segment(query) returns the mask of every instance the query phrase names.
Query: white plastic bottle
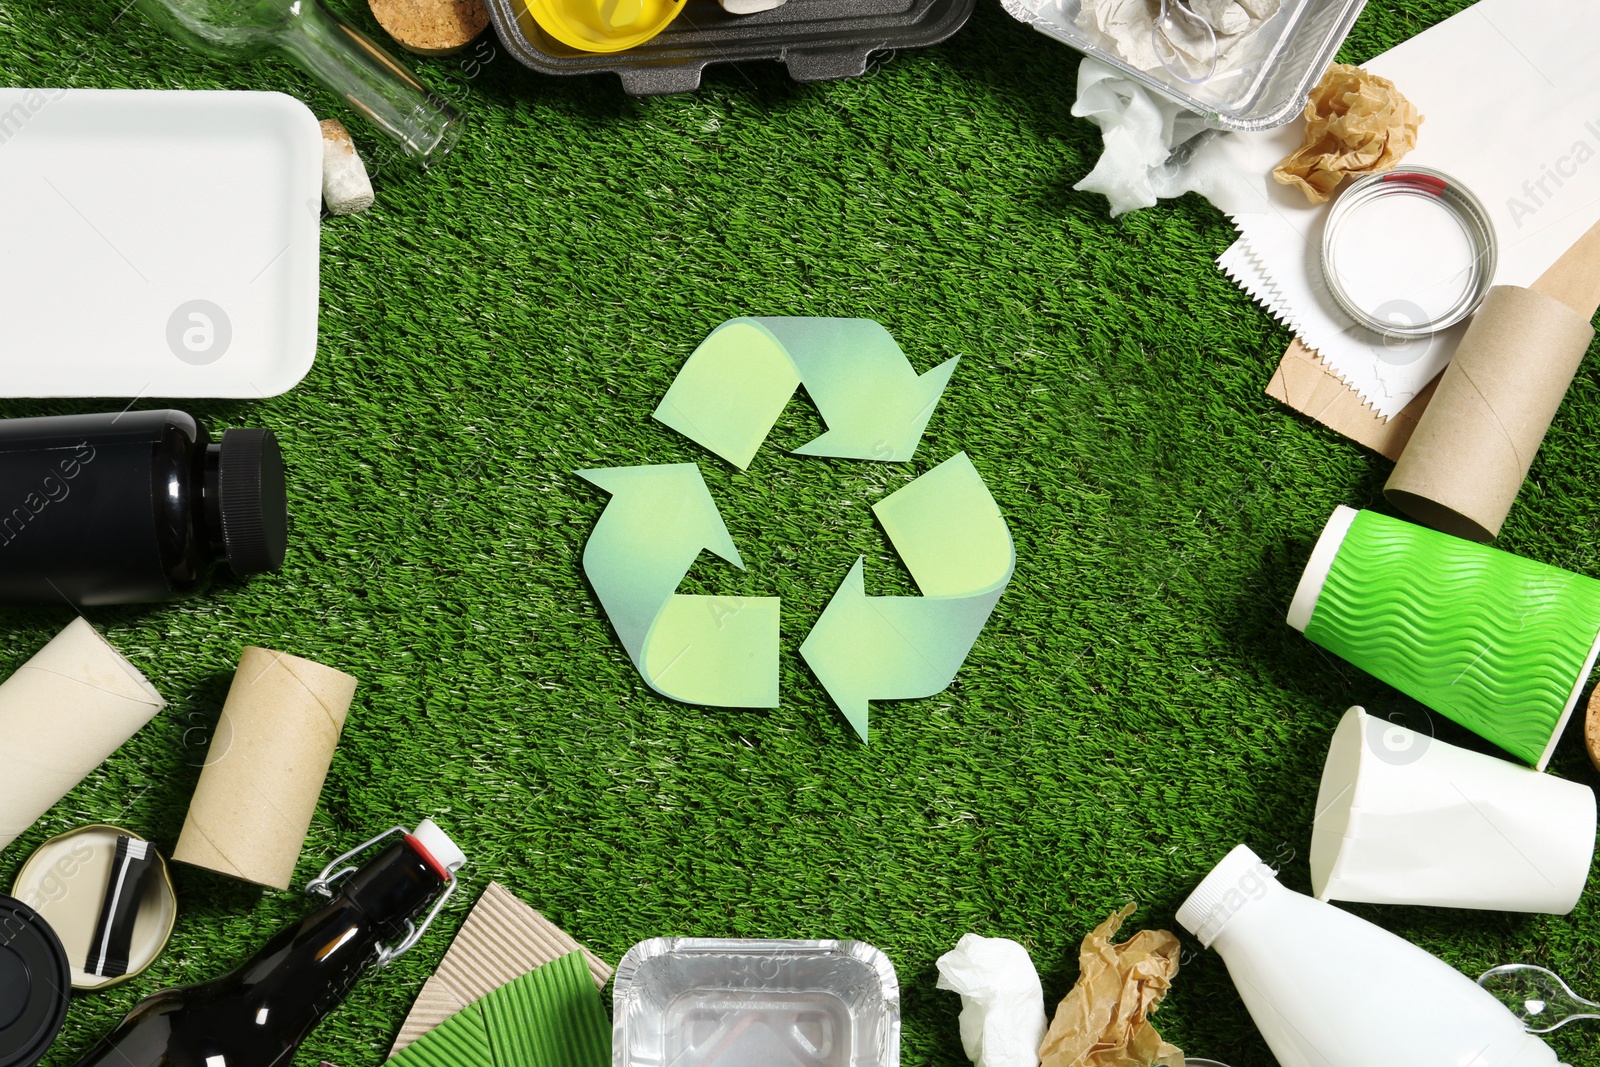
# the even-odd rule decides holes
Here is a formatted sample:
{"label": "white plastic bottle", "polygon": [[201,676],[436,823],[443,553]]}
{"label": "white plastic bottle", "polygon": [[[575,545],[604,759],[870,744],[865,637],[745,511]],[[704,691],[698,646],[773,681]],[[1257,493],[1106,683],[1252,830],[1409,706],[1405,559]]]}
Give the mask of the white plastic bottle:
{"label": "white plastic bottle", "polygon": [[1280,886],[1273,870],[1242,844],[1230,852],[1199,885],[1177,912],[1178,923],[1221,955],[1248,1010],[1282,1067],[1555,1067],[1558,1058],[1547,1044],[1524,1031],[1522,1023],[1502,1004],[1460,972],[1411,943],[1337,907]]}

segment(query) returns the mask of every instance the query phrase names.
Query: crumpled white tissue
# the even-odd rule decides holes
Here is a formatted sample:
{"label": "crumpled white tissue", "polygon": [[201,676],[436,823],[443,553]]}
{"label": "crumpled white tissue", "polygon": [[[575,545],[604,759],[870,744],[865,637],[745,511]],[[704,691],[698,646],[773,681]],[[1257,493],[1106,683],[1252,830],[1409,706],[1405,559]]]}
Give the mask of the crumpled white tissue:
{"label": "crumpled white tissue", "polygon": [[1038,1067],[1038,1050],[1047,1030],[1042,987],[1034,965],[1026,949],[1015,941],[968,933],[961,938],[954,949],[939,958],[936,965],[940,975],[936,987],[961,994],[960,1034],[966,1054],[979,1067]]}
{"label": "crumpled white tissue", "polygon": [[[1102,130],[1104,150],[1094,169],[1073,188],[1102,194],[1110,201],[1112,217],[1133,209],[1154,206],[1158,199],[1175,197],[1194,190],[1230,215],[1262,213],[1268,208],[1265,174],[1246,164],[1232,134],[1208,129],[1203,119],[1155,93],[1111,67],[1088,57],[1079,66],[1077,96],[1070,113],[1087,118]],[[1200,138],[1173,157],[1173,149],[1194,138]]]}

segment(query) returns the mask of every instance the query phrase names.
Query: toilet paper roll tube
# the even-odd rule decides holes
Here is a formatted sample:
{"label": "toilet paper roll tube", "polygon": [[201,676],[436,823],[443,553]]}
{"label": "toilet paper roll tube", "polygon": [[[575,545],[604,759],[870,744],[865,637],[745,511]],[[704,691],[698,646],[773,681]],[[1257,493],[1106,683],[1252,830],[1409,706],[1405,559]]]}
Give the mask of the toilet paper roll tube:
{"label": "toilet paper roll tube", "polygon": [[1569,304],[1538,291],[1511,286],[1492,287],[1459,345],[1383,492],[1390,503],[1419,521],[1441,531],[1481,542],[1494,540],[1527,475],[1530,465],[1595,333],[1587,320]]}
{"label": "toilet paper roll tube", "polygon": [[0,752],[5,758],[5,772],[0,777],[0,850],[11,843],[159,712],[166,704],[147,679],[82,618],[75,620],[0,685]]}
{"label": "toilet paper roll tube", "polygon": [[231,686],[173,859],[281,890],[289,886],[358,682],[355,678],[322,664],[262,648],[246,647]]}

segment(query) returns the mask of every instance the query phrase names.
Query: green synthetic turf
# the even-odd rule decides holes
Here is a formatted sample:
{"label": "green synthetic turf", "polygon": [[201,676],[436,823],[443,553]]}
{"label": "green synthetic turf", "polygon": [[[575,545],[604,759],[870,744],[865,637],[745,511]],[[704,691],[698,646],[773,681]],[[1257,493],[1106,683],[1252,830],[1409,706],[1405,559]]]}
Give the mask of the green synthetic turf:
{"label": "green synthetic turf", "polygon": [[[904,1064],[961,1065],[956,995],[935,990],[934,960],[965,931],[1018,938],[1034,954],[1051,1008],[1075,979],[1078,940],[1125,900],[1143,903],[1129,927],[1172,926],[1175,906],[1228,847],[1247,841],[1300,890],[1322,755],[1341,711],[1356,701],[1381,714],[1416,708],[1288,629],[1282,617],[1309,546],[1335,504],[1380,505],[1388,464],[1277,406],[1261,392],[1289,335],[1212,266],[1232,235],[1223,216],[1196,196],[1110,221],[1103,199],[1071,191],[1099,155],[1099,132],[1069,116],[1078,56],[981,2],[968,28],[940,48],[890,57],[859,81],[798,87],[775,65],[713,69],[696,95],[633,101],[612,78],[538,77],[503,53],[415,65],[459,102],[470,124],[454,158],[427,175],[383,167],[374,211],[323,224],[321,349],[307,380],[276,400],[186,405],[213,426],[266,425],[280,434],[292,469],[293,548],[282,573],[218,585],[190,603],[89,613],[171,701],[169,709],[0,858],[0,886],[44,837],[87,821],[118,821],[172,848],[241,645],[260,644],[340,666],[362,682],[299,868],[302,882],[343,847],[396,823],[434,816],[472,853],[471,890],[498,878],[611,961],[650,935],[862,938],[890,954],[904,986]],[[699,460],[749,571],[703,557],[683,590],[783,597],[782,708],[746,712],[674,706],[642,686],[585,584],[578,561],[605,496],[571,473],[582,467]],[[938,698],[874,707],[872,746],[858,744],[796,655],[798,643],[859,553],[871,593],[914,592],[868,510],[871,502],[965,448],[1013,526],[1018,572],[954,686]],[[887,324],[920,370],[963,356],[912,465],[875,466],[786,455],[821,429],[815,412],[797,400],[746,474],[735,471],[648,419],[684,358],[717,323],[739,314],[866,315]],[[373,135],[335,101],[275,61],[230,67],[190,55],[116,0],[0,0],[0,83],[28,85],[284,89],[345,120],[368,152]],[[77,998],[50,1064],[66,1064],[144,994],[225,970],[309,904],[193,870],[177,871],[183,911],[170,950],[150,973],[112,992]],[[1584,368],[1499,542],[1509,550],[1592,574],[1599,566],[1600,374]],[[1600,907],[1592,893],[1571,917],[1354,907],[1472,974],[1509,959],[1546,964],[1600,993]],[[466,894],[411,956],[367,980],[309,1040],[297,1062],[374,1067],[464,915]],[[1190,1053],[1248,1067],[1272,1062],[1217,958],[1188,939],[1183,970],[1155,1021]],[[1369,6],[1341,57],[1363,61],[1462,6],[1459,0]],[[65,609],[0,613],[8,672],[71,618]],[[1551,1041],[1573,1067],[1600,1066],[1592,1031],[1574,1026]],[[1551,769],[1593,784],[1576,720]],[[109,402],[14,402],[1,415],[100,410]],[[1434,716],[1437,735],[1461,743],[1464,733]]]}

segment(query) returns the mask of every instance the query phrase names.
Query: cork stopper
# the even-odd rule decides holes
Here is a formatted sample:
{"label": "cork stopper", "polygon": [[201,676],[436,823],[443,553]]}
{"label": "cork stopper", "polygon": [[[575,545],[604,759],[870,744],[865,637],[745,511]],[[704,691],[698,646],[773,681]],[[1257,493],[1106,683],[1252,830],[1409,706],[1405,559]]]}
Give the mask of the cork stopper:
{"label": "cork stopper", "polygon": [[323,168],[323,197],[331,215],[340,216],[358,213],[369,209],[375,201],[375,195],[369,175],[348,131],[338,119],[328,119],[321,122],[324,145]]}
{"label": "cork stopper", "polygon": [[368,0],[372,13],[383,28],[401,46],[414,53],[432,56],[446,55],[461,51],[487,28],[489,19],[484,0]]}

